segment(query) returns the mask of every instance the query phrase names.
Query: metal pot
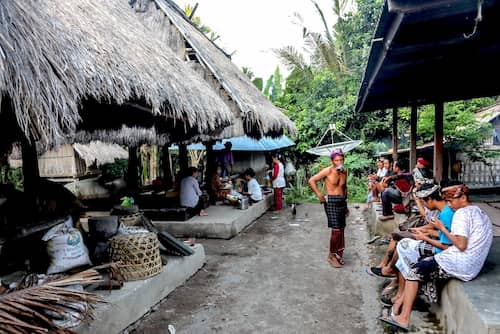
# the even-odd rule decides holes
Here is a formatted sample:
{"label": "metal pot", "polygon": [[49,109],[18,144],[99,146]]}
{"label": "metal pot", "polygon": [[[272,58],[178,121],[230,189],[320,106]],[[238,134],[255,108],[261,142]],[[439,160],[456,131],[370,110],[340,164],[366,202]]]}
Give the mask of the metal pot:
{"label": "metal pot", "polygon": [[247,197],[242,197],[242,198],[238,200],[238,206],[237,204],[238,209],[244,210],[248,209],[249,205],[249,198]]}

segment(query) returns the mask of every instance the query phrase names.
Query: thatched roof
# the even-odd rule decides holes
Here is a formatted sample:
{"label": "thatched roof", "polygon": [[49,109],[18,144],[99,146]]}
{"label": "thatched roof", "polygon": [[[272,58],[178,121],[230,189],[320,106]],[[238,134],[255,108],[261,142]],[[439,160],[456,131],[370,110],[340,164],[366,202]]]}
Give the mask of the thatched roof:
{"label": "thatched roof", "polygon": [[71,146],[85,162],[87,166],[91,166],[95,162],[99,166],[108,163],[113,163],[117,159],[128,159],[128,151],[124,149],[124,148],[117,144],[109,144],[98,141],[93,141],[87,145],[76,143]]}
{"label": "thatched roof", "polygon": [[[129,102],[143,107],[142,111],[155,118],[168,120],[165,129],[171,126],[195,133],[213,131],[230,123],[232,115],[230,110],[205,82],[165,45],[164,41],[151,34],[140,21],[124,0],[108,0],[104,1],[76,0],[67,1],[45,0],[32,1],[10,0],[0,2],[0,95],[3,100],[1,114],[12,110],[23,133],[45,143],[64,142],[67,135],[73,133],[82,119],[82,113],[87,101],[119,105]],[[106,109],[89,111],[97,114],[96,118],[106,118]],[[122,127],[120,118],[115,118],[113,129]],[[94,122],[90,127],[99,128],[99,122]]]}
{"label": "thatched roof", "polygon": [[[227,55],[203,34],[191,21],[172,0],[138,0],[132,2],[137,13],[156,34],[179,55],[188,59],[194,58],[186,53],[192,52],[196,61],[192,63],[197,71],[196,64],[199,63],[216,81],[218,85],[213,89],[221,87],[228,98],[227,103],[231,106],[236,117],[242,121],[242,127],[246,135],[257,137],[265,135],[278,136],[285,130],[290,134],[294,135],[296,131],[294,124],[258,90],[246,75],[229,59]],[[233,130],[226,131],[227,136],[243,135]],[[207,74],[204,79],[211,81]],[[190,50],[186,50],[186,41]]]}

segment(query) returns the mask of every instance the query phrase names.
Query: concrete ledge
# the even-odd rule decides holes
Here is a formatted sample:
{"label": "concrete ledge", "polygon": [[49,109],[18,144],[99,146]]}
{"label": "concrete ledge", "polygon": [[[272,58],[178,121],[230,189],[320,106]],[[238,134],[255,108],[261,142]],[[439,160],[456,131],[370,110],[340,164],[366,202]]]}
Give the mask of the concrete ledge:
{"label": "concrete ledge", "polygon": [[469,333],[486,334],[500,333],[500,238],[494,238],[493,244],[485,266],[477,278],[469,282],[464,282],[457,280],[450,281],[444,288],[442,292],[440,304],[437,308],[437,314],[447,333]]}
{"label": "concrete ledge", "polygon": [[254,221],[265,213],[271,206],[273,202],[273,195],[269,193],[262,201],[255,203],[245,210],[240,210],[234,207],[226,205],[212,205],[207,208],[208,216],[201,217],[196,216],[186,221],[154,221],[155,226],[160,230],[168,232],[177,237],[217,238],[224,239],[229,239],[235,236]]}
{"label": "concrete ledge", "polygon": [[407,219],[407,214],[399,214],[395,213],[394,218],[386,221],[380,221],[378,218],[382,216],[382,206],[381,202],[371,202],[369,206],[369,214],[368,225],[369,231],[371,235],[375,235],[384,236],[389,235],[393,232],[398,230],[398,227],[400,223]]}
{"label": "concrete ledge", "polygon": [[83,334],[107,333],[111,334],[120,332],[138,320],[177,287],[184,283],[204,265],[205,261],[205,254],[203,246],[200,244],[194,245],[195,254],[184,257],[168,257],[167,265],[163,267],[162,272],[158,275],[145,280],[125,283],[123,288],[119,290],[115,290],[110,293],[106,292],[101,292],[107,303],[98,306],[95,311],[96,319],[89,324],[83,325],[77,328],[77,333]]}

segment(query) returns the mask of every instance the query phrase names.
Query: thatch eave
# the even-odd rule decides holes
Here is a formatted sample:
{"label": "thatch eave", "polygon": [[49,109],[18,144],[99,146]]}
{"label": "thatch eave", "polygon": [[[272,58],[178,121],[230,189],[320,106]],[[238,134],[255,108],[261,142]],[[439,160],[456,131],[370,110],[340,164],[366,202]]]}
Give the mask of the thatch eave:
{"label": "thatch eave", "polygon": [[[2,106],[1,112],[13,112],[18,125],[27,138],[33,138],[47,145],[62,142],[75,131],[82,120],[83,102],[88,99],[121,105],[128,102],[139,102],[156,117],[162,117],[184,123],[184,127],[200,133],[213,131],[231,123],[232,114],[228,107],[208,85],[167,47],[150,33],[133,12],[126,1],[120,0],[93,1],[87,0],[58,1],[52,0],[26,1],[0,1],[0,95],[10,101],[9,109]],[[105,109],[100,117],[106,117]]]}

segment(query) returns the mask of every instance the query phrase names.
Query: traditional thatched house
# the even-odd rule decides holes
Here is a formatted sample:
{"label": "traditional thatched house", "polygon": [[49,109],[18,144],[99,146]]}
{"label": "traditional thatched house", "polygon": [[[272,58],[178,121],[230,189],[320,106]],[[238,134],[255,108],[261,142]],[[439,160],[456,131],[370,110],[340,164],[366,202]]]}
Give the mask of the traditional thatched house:
{"label": "traditional thatched house", "polygon": [[[0,2],[0,91],[2,98],[0,118],[0,142],[4,143],[19,139],[22,135],[39,141],[46,145],[68,141],[79,129],[84,131],[86,138],[91,139],[93,130],[119,130],[124,126],[131,128],[131,133],[139,136],[141,130],[154,128],[161,133],[168,133],[171,137],[184,138],[195,134],[215,131],[230,124],[232,115],[228,107],[198,75],[157,38],[147,30],[124,0],[93,1],[87,0],[58,1],[52,0],[28,1],[13,0]],[[103,136],[102,131],[93,137]]]}
{"label": "traditional thatched house", "polygon": [[150,29],[150,31],[158,36],[180,57],[189,62],[192,68],[197,71],[226,102],[235,115],[233,126],[217,136],[206,137],[197,137],[201,139],[227,138],[246,134],[252,137],[271,136],[280,136],[284,131],[294,135],[296,131],[294,124],[258,90],[245,74],[231,61],[228,55],[211,41],[202,33],[172,0],[133,0],[131,3],[136,12]]}

